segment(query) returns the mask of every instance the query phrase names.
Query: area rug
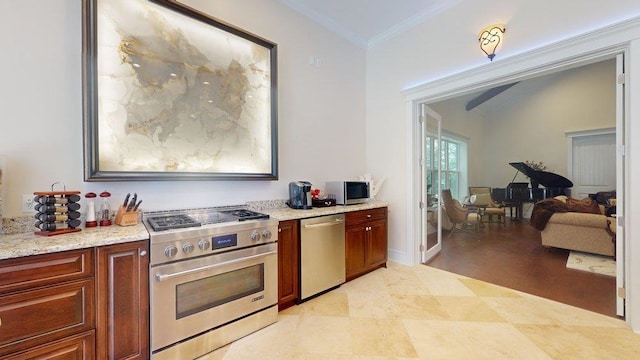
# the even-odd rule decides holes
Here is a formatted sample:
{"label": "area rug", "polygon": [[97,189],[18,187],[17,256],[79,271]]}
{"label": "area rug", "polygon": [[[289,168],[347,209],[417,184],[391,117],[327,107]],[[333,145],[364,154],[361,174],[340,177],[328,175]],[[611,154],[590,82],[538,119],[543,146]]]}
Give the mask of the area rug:
{"label": "area rug", "polygon": [[614,277],[616,276],[616,261],[611,257],[580,252],[576,251],[571,251],[568,257],[566,267],[572,269],[589,272]]}

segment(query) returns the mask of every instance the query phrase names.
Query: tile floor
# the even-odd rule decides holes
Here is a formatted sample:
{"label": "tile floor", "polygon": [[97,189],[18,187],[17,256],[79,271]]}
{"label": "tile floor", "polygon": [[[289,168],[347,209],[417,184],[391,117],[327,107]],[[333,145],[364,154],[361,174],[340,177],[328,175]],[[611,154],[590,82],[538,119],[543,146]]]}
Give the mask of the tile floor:
{"label": "tile floor", "polygon": [[379,269],[312,300],[280,312],[278,322],[205,356],[200,360],[269,359],[636,359],[640,358],[640,334],[635,334],[620,320],[422,265],[411,267],[390,263],[387,269]]}

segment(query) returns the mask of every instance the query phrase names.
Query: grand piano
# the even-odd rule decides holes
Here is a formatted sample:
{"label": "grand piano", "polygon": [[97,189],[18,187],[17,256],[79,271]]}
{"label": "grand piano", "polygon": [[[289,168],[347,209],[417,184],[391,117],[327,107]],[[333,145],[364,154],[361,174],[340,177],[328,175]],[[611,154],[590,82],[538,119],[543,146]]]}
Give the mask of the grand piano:
{"label": "grand piano", "polygon": [[[508,164],[517,170],[511,182],[504,188],[494,188],[492,191],[492,196],[495,202],[503,204],[506,207],[515,208],[516,212],[515,219],[523,219],[523,203],[534,203],[546,198],[551,198],[560,195],[570,196],[573,185],[572,181],[560,175],[551,172],[536,170],[532,168],[523,162],[512,162]],[[521,172],[531,180],[543,186],[543,188],[537,187],[529,187],[529,183],[517,182],[513,182],[519,172]]]}

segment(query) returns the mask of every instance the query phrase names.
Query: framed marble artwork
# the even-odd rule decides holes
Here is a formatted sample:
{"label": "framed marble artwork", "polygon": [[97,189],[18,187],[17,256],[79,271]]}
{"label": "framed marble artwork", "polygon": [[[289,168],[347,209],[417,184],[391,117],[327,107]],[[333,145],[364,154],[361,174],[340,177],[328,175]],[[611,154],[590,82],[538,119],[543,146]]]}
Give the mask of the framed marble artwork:
{"label": "framed marble artwork", "polygon": [[277,44],[218,20],[205,13],[173,0],[83,0],[83,128],[84,176],[86,181],[209,180],[277,180]]}

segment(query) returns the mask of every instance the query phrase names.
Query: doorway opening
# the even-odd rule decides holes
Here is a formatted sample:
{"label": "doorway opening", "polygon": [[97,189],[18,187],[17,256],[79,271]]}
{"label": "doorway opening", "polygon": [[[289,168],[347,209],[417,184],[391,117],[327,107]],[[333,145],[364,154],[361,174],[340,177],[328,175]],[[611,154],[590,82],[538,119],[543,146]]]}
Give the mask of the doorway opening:
{"label": "doorway opening", "polygon": [[[505,171],[513,171],[506,165],[511,161],[540,160],[541,157],[557,167],[557,172],[566,175],[575,171],[567,165],[571,162],[568,154],[566,134],[574,130],[592,129],[612,126],[616,135],[617,146],[621,146],[624,138],[623,115],[625,111],[623,103],[624,92],[618,93],[618,85],[615,85],[618,71],[622,72],[621,58],[623,54],[610,54],[608,57],[597,62],[581,63],[577,61],[571,66],[555,73],[545,73],[544,76],[554,78],[562,77],[566,71],[579,72],[587,66],[599,66],[603,63],[613,64],[610,81],[614,98],[610,110],[613,116],[609,116],[604,125],[597,125],[587,122],[578,122],[580,117],[576,116],[574,128],[566,128],[558,133],[557,129],[542,119],[535,125],[528,128],[521,132],[517,132],[517,124],[513,121],[505,125],[498,124],[500,118],[495,111],[487,110],[490,102],[480,106],[482,114],[485,118],[481,119],[482,126],[459,120],[465,116],[464,107],[457,111],[451,111],[442,105],[444,103],[461,105],[478,96],[477,92],[469,95],[463,91],[447,94],[444,100],[434,101],[422,99],[421,103],[433,108],[440,117],[443,131],[457,131],[456,126],[471,129],[473,133],[470,137],[470,152],[476,156],[475,160],[470,156],[470,164],[469,173],[470,185],[498,187],[503,187],[508,184],[510,177]],[[502,102],[501,106],[513,109],[523,107],[521,101],[522,95],[514,95],[508,91],[492,100]],[[624,185],[622,182],[624,173],[623,160],[617,159],[614,173],[618,175],[614,181],[618,189],[618,197],[623,198]],[[522,146],[525,135],[530,139],[537,135],[540,150],[535,155],[538,159],[527,153],[527,146]],[[614,302],[618,305],[617,315],[624,316],[624,303],[617,295],[617,288],[607,289]],[[526,79],[519,80],[523,85],[531,81],[535,90],[544,89],[544,79],[531,76]],[[617,287],[624,287],[624,266],[620,264],[618,271]],[[483,148],[477,139],[490,139],[484,143],[498,144],[491,148]],[[532,117],[549,115],[549,108],[533,113]],[[501,163],[507,170],[499,169],[499,165],[490,165],[493,160]],[[556,95],[546,90],[542,96],[552,97]],[[516,140],[517,146],[509,145],[509,137]],[[520,83],[512,89],[524,88]],[[532,202],[528,207],[529,213],[533,206]],[[553,142],[561,145],[549,146]],[[496,83],[481,89],[483,91]],[[621,243],[616,245],[622,250]],[[477,121],[477,117],[473,117],[472,121]],[[483,165],[474,167],[474,163]],[[430,259],[438,255],[431,254]],[[576,193],[578,197],[583,190]],[[623,239],[620,233],[618,239]],[[560,152],[557,146],[562,147]],[[620,263],[625,259],[619,259]],[[554,160],[555,155],[558,161]]]}

